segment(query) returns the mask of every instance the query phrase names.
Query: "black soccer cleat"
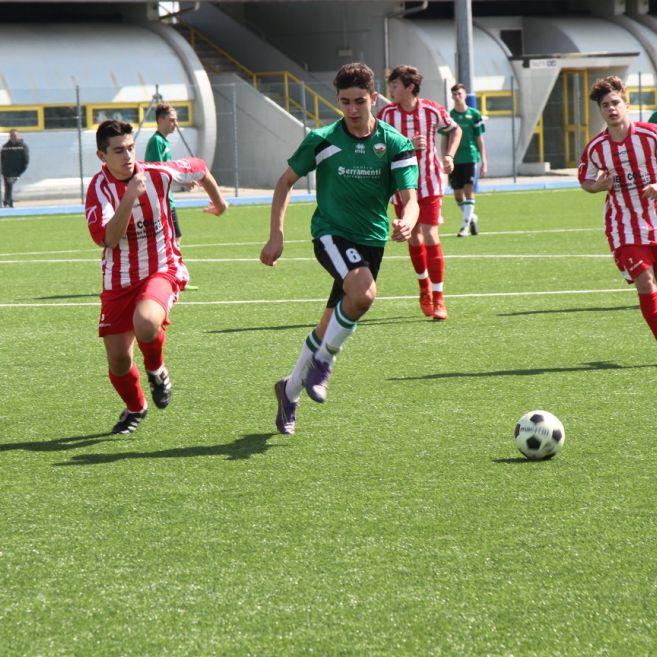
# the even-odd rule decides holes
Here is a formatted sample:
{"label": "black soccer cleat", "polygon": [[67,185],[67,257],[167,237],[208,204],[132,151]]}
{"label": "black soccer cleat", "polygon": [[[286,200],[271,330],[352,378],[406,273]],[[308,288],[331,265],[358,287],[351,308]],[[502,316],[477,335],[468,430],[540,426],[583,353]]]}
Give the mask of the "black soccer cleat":
{"label": "black soccer cleat", "polygon": [[112,429],[112,434],[130,434],[135,432],[141,422],[147,416],[147,408],[140,412],[132,412],[127,409],[124,409],[120,416],[119,420]]}
{"label": "black soccer cleat", "polygon": [[148,381],[154,403],[158,408],[162,409],[167,407],[171,401],[172,395],[172,388],[168,371],[164,366],[158,375],[147,372]]}
{"label": "black soccer cleat", "polygon": [[478,224],[477,221],[478,217],[477,216],[473,214],[471,220],[469,227],[470,233],[473,237],[479,234]]}

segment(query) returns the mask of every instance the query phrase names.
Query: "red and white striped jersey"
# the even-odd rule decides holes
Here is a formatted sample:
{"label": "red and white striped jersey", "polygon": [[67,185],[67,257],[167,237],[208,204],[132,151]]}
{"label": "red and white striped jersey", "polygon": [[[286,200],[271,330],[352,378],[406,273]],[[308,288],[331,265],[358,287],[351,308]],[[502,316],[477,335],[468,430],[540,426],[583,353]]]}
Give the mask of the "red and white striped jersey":
{"label": "red and white striped jersey", "polygon": [[[436,136],[437,130],[451,131],[456,125],[445,108],[439,104],[430,100],[418,98],[414,111],[408,113],[398,103],[391,103],[385,106],[378,114],[378,118],[390,124],[410,139],[417,133],[426,136],[428,148],[416,151],[419,169],[418,188],[418,199],[444,195],[443,171],[436,149]],[[401,204],[398,193],[392,201],[396,204]]]}
{"label": "red and white striped jersey", "polygon": [[605,232],[612,250],[628,244],[657,244],[657,201],[642,198],[643,188],[649,184],[657,183],[657,125],[637,122],[631,123],[627,137],[621,142],[614,141],[606,129],[589,142],[582,153],[578,171],[579,182],[596,179],[599,171],[608,172],[612,175],[613,185],[607,193],[604,210]]}
{"label": "red and white striped jersey", "polygon": [[[177,281],[184,284],[190,279],[176,243],[168,195],[172,181],[186,183],[200,180],[206,174],[206,163],[197,157],[163,163],[136,162],[134,171],[144,171],[146,190],[135,202],[126,233],[115,248],[103,248],[102,263],[103,291],[119,291],[138,284],[153,274],[167,272],[174,276]],[[87,191],[85,211],[88,227],[93,240],[103,246],[107,224],[113,217],[129,182],[116,179],[103,164],[102,170],[92,178]]]}

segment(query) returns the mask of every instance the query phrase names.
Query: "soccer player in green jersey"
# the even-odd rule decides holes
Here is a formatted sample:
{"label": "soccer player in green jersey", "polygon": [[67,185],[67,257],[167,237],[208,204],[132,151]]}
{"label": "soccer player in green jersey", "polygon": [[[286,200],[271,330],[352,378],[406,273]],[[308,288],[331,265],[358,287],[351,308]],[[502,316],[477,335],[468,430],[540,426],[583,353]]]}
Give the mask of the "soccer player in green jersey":
{"label": "soccer player in green jersey", "polygon": [[[475,195],[474,188],[477,163],[481,163],[479,173],[480,177],[484,177],[487,172],[487,160],[483,135],[485,129],[481,113],[477,110],[466,105],[467,92],[463,84],[458,83],[451,87],[451,94],[455,105],[450,115],[462,131],[461,141],[454,160],[454,169],[449,176],[449,181],[454,193],[455,199],[462,212],[463,220],[462,226],[458,233],[459,238],[478,234],[477,216],[475,212]],[[442,144],[443,153],[447,150],[448,140],[447,135],[443,135]]]}
{"label": "soccer player in green jersey", "polygon": [[657,124],[657,111],[656,111],[652,113],[648,119],[647,122],[655,124]]}
{"label": "soccer player in green jersey", "polygon": [[416,198],[418,171],[415,149],[411,141],[389,125],[376,119],[371,112],[377,98],[372,70],[362,62],[344,65],[337,73],[334,81],[338,104],[345,117],[329,125],[310,131],[288,162],[288,167],[277,182],[272,202],[269,240],[262,249],[260,257],[263,264],[273,266],[282,254],[284,243],[284,219],[292,187],[299,178],[315,170],[317,205],[311,221],[315,257],[334,280],[325,311],[317,327],[307,336],[300,355],[290,375],[274,384],[278,405],[276,427],[281,434],[295,433],[297,408],[303,387],[313,401],[323,403],[327,397],[328,382],[338,353],[356,328],[356,322],[369,310],[376,296],[376,279],[389,233],[388,200],[398,190],[402,199],[402,212],[392,223],[392,239],[401,242],[409,239],[418,217],[419,210]]}

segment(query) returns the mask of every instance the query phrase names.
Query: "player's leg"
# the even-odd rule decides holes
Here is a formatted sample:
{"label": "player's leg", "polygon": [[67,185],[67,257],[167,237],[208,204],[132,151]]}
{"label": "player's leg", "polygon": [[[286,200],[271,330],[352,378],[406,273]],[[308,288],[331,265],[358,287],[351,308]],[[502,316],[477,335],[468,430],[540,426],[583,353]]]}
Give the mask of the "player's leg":
{"label": "player's leg", "polygon": [[328,323],[333,312],[333,307],[326,307],[320,322],[305,339],[299,356],[290,375],[276,382],[274,387],[278,405],[276,420],[276,426],[279,433],[290,435],[295,433],[296,425],[296,413],[303,388],[305,378],[313,357],[319,348]]}
{"label": "player's leg", "polygon": [[[436,320],[442,320],[447,319],[448,315],[444,300],[444,274],[445,270],[444,257],[438,231],[438,219],[434,217],[435,221],[429,222],[429,217],[425,217],[425,222],[416,224],[421,227],[426,245],[429,276],[431,281],[432,295],[432,318]],[[434,211],[440,213],[440,204],[438,204],[437,210],[434,206]]]}
{"label": "player's leg", "polygon": [[[408,243],[409,255],[417,278],[420,291],[419,301],[422,312],[427,316],[431,316],[433,309],[433,303],[431,297],[431,284],[427,267],[427,257],[425,245],[420,225],[416,224],[409,239]],[[401,218],[401,210],[396,206],[394,206],[397,217]]]}
{"label": "player's leg", "polygon": [[614,253],[614,261],[628,283],[634,282],[638,295],[641,312],[645,320],[657,340],[657,279],[655,271],[655,263],[657,263],[657,249],[648,246],[636,245],[630,245],[617,249]]}
{"label": "player's leg", "polygon": [[464,186],[464,207],[467,208],[465,213],[469,215],[469,231],[471,235],[475,236],[479,234],[478,223],[478,217],[475,212],[476,201],[475,198],[474,183],[466,183]]}
{"label": "player's leg", "polygon": [[126,434],[134,432],[142,420],[146,417],[147,405],[140,382],[139,371],[133,360],[134,333],[130,331],[123,333],[104,335],[103,339],[107,355],[110,381],[126,406],[112,432]]}
{"label": "player's leg", "polygon": [[138,345],[142,353],[153,400],[157,408],[165,408],[171,401],[172,391],[169,373],[164,363],[163,350],[166,339],[166,334],[164,327],[168,321],[168,313],[177,299],[178,292],[177,287],[169,278],[162,276],[152,276],[144,285],[138,297],[133,316],[133,326]]}
{"label": "player's leg", "polygon": [[315,253],[318,260],[333,277],[335,281],[342,281],[343,297],[335,303],[334,311],[330,317],[320,346],[312,360],[305,381],[306,391],[313,400],[321,403],[326,400],[329,379],[337,355],[342,349],[345,342],[355,332],[357,320],[369,310],[376,296],[376,285],[375,281],[383,254],[383,248],[360,246],[339,237],[324,236],[314,241]]}

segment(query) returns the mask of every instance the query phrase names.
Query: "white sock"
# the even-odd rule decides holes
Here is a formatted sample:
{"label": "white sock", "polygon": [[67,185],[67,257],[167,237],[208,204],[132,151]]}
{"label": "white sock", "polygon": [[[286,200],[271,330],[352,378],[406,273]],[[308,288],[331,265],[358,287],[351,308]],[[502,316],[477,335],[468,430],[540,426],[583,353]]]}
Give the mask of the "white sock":
{"label": "white sock", "polygon": [[338,352],[341,350],[344,343],[353,333],[356,329],[357,323],[345,316],[342,299],[336,306],[327,327],[322,343],[315,356],[319,360],[332,365]]}
{"label": "white sock", "polygon": [[432,283],[432,291],[435,292],[443,292],[443,289],[444,283],[442,282],[438,283]]}
{"label": "white sock", "polygon": [[466,225],[470,223],[472,216],[474,212],[474,207],[475,203],[474,200],[465,200],[462,207],[463,211],[463,215],[464,225]]}
{"label": "white sock", "polygon": [[425,269],[423,273],[417,273],[416,271],[416,276],[418,280],[426,280],[424,279],[428,278],[428,271]]}
{"label": "white sock", "polygon": [[297,361],[287,381],[285,391],[289,400],[293,402],[298,402],[300,398],[304,379],[311,362],[312,357],[319,347],[321,340],[314,329],[307,337],[305,341]]}

